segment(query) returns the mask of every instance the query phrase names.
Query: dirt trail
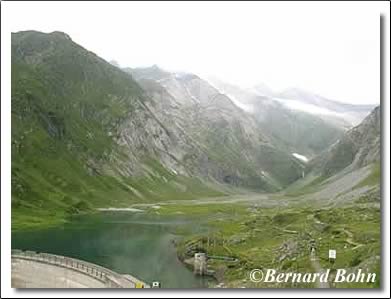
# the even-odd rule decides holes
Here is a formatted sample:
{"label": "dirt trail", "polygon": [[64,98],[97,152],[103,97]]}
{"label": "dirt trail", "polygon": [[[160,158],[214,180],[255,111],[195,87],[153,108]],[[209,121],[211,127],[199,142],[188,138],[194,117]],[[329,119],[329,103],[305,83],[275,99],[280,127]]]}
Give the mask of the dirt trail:
{"label": "dirt trail", "polygon": [[[325,271],[321,266],[317,257],[313,258],[315,259],[309,259],[311,260],[311,264],[316,273],[320,273],[321,274],[325,273]],[[330,286],[328,282],[320,281],[320,279],[319,278],[316,282],[316,288],[330,288]]]}

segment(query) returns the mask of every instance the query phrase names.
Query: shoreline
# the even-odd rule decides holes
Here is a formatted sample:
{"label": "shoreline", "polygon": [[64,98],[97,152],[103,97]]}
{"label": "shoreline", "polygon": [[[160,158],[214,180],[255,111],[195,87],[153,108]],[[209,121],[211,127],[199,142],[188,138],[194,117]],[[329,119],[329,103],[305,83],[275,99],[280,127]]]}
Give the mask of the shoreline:
{"label": "shoreline", "polygon": [[102,212],[110,211],[119,212],[123,211],[130,212],[147,212],[144,210],[133,208],[118,208],[110,207],[108,208],[98,208],[95,210]]}

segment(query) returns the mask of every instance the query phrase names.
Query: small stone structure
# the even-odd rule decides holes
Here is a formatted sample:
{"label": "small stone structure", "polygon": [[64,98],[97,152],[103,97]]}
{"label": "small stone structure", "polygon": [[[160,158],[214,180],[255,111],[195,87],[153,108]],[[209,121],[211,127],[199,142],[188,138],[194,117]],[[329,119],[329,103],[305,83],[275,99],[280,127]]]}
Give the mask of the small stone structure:
{"label": "small stone structure", "polygon": [[206,275],[207,273],[207,258],[205,253],[195,253],[194,260],[194,273],[198,275]]}

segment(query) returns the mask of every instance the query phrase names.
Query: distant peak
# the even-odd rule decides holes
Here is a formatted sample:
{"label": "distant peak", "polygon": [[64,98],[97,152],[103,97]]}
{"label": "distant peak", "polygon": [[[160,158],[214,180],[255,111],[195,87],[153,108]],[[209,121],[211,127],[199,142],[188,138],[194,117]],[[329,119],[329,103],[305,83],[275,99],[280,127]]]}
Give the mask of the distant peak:
{"label": "distant peak", "polygon": [[153,69],[157,70],[161,70],[163,69],[156,64],[154,64],[150,67]]}
{"label": "distant peak", "polygon": [[120,67],[119,63],[115,60],[110,60],[109,62],[110,64],[119,68],[120,68]]}
{"label": "distant peak", "polygon": [[63,32],[59,31],[55,31],[49,34],[52,35],[64,38],[70,40],[72,40],[69,35]]}
{"label": "distant peak", "polygon": [[72,41],[71,37],[67,34],[63,32],[59,31],[54,31],[50,33],[43,32],[34,30],[28,30],[24,31],[12,32],[12,35],[15,36],[19,37],[40,38],[44,38],[48,39],[53,38],[59,38],[68,40]]}

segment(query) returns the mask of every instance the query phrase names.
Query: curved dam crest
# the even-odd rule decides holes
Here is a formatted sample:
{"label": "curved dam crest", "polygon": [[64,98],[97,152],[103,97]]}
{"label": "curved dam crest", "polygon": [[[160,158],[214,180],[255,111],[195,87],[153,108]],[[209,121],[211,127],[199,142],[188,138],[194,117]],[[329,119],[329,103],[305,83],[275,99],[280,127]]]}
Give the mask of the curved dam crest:
{"label": "curved dam crest", "polygon": [[30,251],[12,250],[11,260],[12,262],[12,277],[11,284],[13,288],[149,288],[149,285],[128,274],[120,274],[98,265],[77,259],[58,255]]}

